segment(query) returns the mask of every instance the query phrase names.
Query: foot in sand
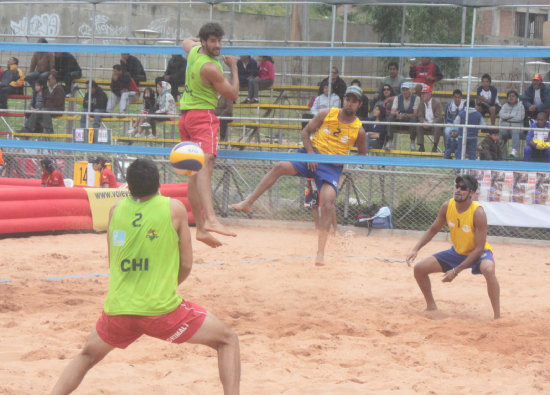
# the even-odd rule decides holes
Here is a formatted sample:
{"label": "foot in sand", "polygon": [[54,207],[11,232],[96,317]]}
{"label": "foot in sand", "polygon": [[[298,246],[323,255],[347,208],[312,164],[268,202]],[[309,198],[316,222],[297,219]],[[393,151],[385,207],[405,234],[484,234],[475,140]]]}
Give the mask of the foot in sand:
{"label": "foot in sand", "polygon": [[436,304],[428,304],[425,310],[423,311],[433,311],[437,310],[437,308]]}
{"label": "foot in sand", "polygon": [[227,236],[236,237],[237,235],[233,232],[229,231],[226,227],[219,222],[217,221],[213,222],[209,221],[205,221],[205,223],[204,227],[207,232],[213,232]]}
{"label": "foot in sand", "polygon": [[251,205],[247,203],[246,204],[246,200],[239,203],[231,205],[232,208],[237,211],[241,211],[245,213],[247,213],[250,211]]}
{"label": "foot in sand", "polygon": [[207,231],[199,230],[197,229],[196,235],[196,239],[204,243],[213,248],[214,248],[218,247],[222,245],[222,243],[209,233]]}
{"label": "foot in sand", "polygon": [[318,253],[315,260],[315,265],[318,266],[323,266],[325,265],[324,260],[324,254],[322,254]]}

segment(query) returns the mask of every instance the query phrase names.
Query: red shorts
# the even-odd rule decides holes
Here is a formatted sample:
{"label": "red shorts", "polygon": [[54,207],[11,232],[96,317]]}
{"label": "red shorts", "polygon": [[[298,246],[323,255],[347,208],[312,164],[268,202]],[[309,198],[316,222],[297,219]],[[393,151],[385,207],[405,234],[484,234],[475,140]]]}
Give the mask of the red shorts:
{"label": "red shorts", "polygon": [[112,346],[124,349],[144,334],[153,337],[175,343],[184,343],[192,337],[202,325],[206,317],[206,310],[200,306],[191,302],[183,301],[173,312],[158,316],[147,316],[123,315],[109,316],[103,311],[101,316],[96,323],[96,330],[100,338],[105,342]]}
{"label": "red shorts", "polygon": [[191,141],[199,144],[202,149],[205,153],[216,155],[217,153],[219,120],[215,115],[213,110],[197,109],[193,110],[188,110],[183,112],[179,121],[179,129],[182,142],[183,141]]}

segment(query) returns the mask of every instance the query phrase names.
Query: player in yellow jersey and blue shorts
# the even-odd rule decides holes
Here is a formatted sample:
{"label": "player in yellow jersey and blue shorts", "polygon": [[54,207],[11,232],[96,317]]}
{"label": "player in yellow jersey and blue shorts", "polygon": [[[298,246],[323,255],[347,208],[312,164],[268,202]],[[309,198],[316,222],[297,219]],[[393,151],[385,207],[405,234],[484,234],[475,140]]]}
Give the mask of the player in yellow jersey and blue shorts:
{"label": "player in yellow jersey and blue shorts", "polygon": [[[362,102],[362,90],[356,86],[351,86],[346,91],[342,109],[336,108],[321,110],[305,127],[301,133],[303,147],[298,152],[308,154],[348,155],[353,145],[357,147],[359,156],[367,153],[366,134],[359,119],[355,116]],[[245,212],[249,212],[254,202],[282,176],[298,175],[302,177],[314,179],[319,193],[319,199],[321,206],[321,216],[319,224],[319,235],[317,253],[315,261],[316,265],[324,265],[324,253],[329,230],[333,215],[339,180],[344,165],[337,164],[306,162],[279,162],[274,167],[262,180],[250,196],[240,203],[232,205],[233,209]]]}
{"label": "player in yellow jersey and blue shorts", "polygon": [[237,336],[230,328],[201,306],[182,299],[177,292],[178,285],[186,279],[191,271],[193,256],[187,211],[181,201],[159,195],[159,173],[155,164],[149,159],[137,159],[127,168],[127,181],[131,196],[117,203],[109,212],[108,247],[110,266],[109,288],[103,310],[83,349],[66,367],[51,394],[68,394],[77,388],[87,372],[115,348],[124,349],[143,335],[179,344],[186,342],[210,346],[218,352],[218,368],[224,394],[239,394],[240,364],[239,344]]}
{"label": "player in yellow jersey and blue shorts", "polygon": [[487,284],[487,290],[494,314],[495,319],[500,318],[500,288],[495,272],[495,264],[492,249],[486,239],[487,233],[487,220],[486,215],[482,207],[472,199],[478,187],[477,179],[469,175],[455,177],[455,196],[443,204],[435,221],[414,247],[407,257],[408,264],[414,261],[420,249],[430,241],[442,228],[446,224],[448,225],[453,245],[451,249],[437,253],[418,262],[414,267],[414,276],[425,298],[427,305],[427,310],[436,310],[437,306],[432,294],[429,273],[444,272],[442,282],[452,282],[462,270],[470,268],[473,274],[483,274]]}

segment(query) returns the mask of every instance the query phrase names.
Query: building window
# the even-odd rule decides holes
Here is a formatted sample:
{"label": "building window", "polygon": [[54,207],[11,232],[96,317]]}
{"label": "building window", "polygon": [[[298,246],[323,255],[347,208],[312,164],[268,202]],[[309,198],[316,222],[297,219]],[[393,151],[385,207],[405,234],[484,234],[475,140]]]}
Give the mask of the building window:
{"label": "building window", "polygon": [[[547,14],[539,14],[529,13],[529,20],[527,28],[527,37],[531,39],[542,39],[543,31],[543,24],[548,18]],[[525,32],[526,12],[516,12],[515,25],[515,35],[520,37],[524,37]]]}

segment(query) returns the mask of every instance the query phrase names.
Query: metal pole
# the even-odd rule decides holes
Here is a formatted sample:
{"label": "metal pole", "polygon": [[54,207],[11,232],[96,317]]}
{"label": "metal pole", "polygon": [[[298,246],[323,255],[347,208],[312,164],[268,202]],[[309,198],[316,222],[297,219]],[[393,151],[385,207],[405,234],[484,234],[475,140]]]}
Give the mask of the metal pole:
{"label": "metal pole", "polygon": [[[473,57],[470,57],[469,60],[468,80],[467,87],[466,110],[465,119],[465,125],[462,129],[462,136],[461,159],[463,160],[465,159],[467,138],[467,127],[469,119],[469,108],[471,85],[472,69],[473,61]],[[476,14],[476,8],[474,8],[473,15],[472,25],[471,40],[471,47],[474,47],[475,32]],[[477,134],[476,137],[477,140]]]}
{"label": "metal pole", "polygon": [[209,21],[212,21],[213,17],[213,4],[210,4],[209,11]]}
{"label": "metal pole", "polygon": [[[461,39],[460,43],[462,47],[465,43],[466,23],[467,15],[467,11],[466,7],[462,7],[462,18],[461,35]],[[464,75],[464,59],[460,58],[459,73],[460,77]]]}
{"label": "metal pole", "polygon": [[[347,40],[347,32],[348,12],[348,6],[346,3],[344,6],[344,18],[343,25],[342,42],[342,46]],[[345,56],[343,57],[342,58],[341,67],[341,71],[340,71],[343,75],[345,72],[345,60],[346,60]]]}
{"label": "metal pole", "polygon": [[[333,57],[332,54],[329,58],[329,65],[328,84],[329,106],[330,108],[331,106],[331,101],[330,101],[332,94],[332,75],[333,61]],[[336,12],[336,7],[334,4],[332,7],[332,21],[331,38],[330,47],[334,47],[335,32]]]}
{"label": "metal pole", "polygon": [[[406,15],[407,6],[403,6],[402,15],[401,35],[400,42],[401,46],[403,46],[404,45],[405,37]],[[403,71],[404,61],[402,57],[400,57],[399,62],[399,70],[401,70],[402,75]]]}
{"label": "metal pole", "polygon": [[177,20],[176,39],[176,45],[178,46],[180,45],[181,37],[181,21],[182,7],[182,3],[180,2],[178,2],[178,11]]}
{"label": "metal pole", "polygon": [[[528,46],[527,45],[527,37],[529,29],[529,8],[526,9],[524,24],[524,47]],[[522,65],[521,81],[520,90],[520,95],[523,94],[524,89],[525,73],[526,62],[526,58],[523,58]]]}
{"label": "metal pole", "polygon": [[[87,112],[90,113],[91,111],[92,97],[91,99],[92,91],[92,80],[93,76],[94,54],[90,54],[90,63],[89,67],[90,69],[89,73],[88,88],[88,105]],[[95,33],[96,11],[96,7],[97,5],[94,1],[93,5],[92,22],[92,29],[91,42],[93,46],[95,39]],[[90,119],[90,114],[86,114],[86,127],[88,130]]]}

